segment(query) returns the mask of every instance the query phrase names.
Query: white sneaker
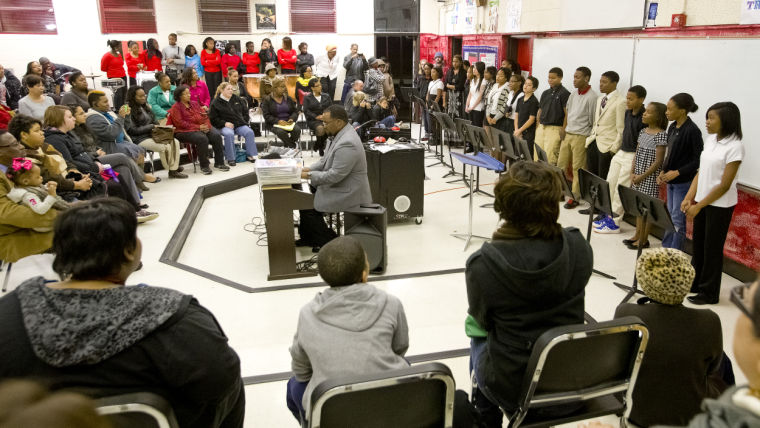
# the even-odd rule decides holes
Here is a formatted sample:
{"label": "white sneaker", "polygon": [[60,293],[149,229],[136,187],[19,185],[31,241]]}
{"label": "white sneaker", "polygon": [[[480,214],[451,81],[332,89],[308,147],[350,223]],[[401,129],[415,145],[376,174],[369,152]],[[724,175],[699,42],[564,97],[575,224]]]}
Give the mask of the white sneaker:
{"label": "white sneaker", "polygon": [[136,211],[137,221],[139,224],[154,220],[159,217],[159,214],[154,212],[150,212],[143,209],[144,210]]}

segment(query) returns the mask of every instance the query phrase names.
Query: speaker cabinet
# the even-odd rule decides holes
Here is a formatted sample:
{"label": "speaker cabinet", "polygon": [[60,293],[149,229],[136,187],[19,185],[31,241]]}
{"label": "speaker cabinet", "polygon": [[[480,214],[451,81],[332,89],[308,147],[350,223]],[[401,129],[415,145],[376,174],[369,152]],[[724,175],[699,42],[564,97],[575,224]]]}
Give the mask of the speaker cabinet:
{"label": "speaker cabinet", "polygon": [[366,253],[370,267],[371,273],[384,273],[387,266],[387,241],[386,237],[387,223],[387,211],[383,206],[375,204],[369,204],[354,208],[344,211],[344,228],[346,236],[350,236],[356,239],[360,242]]}

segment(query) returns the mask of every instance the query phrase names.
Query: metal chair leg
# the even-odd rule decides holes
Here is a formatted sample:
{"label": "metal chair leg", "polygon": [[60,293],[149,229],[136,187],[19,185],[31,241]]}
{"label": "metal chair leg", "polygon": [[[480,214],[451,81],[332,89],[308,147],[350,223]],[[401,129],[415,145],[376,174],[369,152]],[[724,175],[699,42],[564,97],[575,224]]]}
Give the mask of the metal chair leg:
{"label": "metal chair leg", "polygon": [[12,265],[12,263],[5,263],[7,267],[6,268],[6,272],[5,277],[3,283],[2,291],[3,293],[7,291],[7,288],[11,271]]}

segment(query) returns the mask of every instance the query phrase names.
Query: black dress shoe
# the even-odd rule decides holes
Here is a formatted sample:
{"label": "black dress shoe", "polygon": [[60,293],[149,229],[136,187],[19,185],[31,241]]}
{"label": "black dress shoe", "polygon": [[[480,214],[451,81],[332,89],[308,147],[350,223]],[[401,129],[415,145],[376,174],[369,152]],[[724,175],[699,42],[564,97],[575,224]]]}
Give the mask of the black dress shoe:
{"label": "black dress shoe", "polygon": [[236,161],[228,161],[228,165],[231,167],[237,166],[236,165]]}
{"label": "black dress shoe", "polygon": [[635,242],[637,242],[637,240],[629,239],[625,239],[621,242],[623,242],[623,244],[627,246],[633,244]]}
{"label": "black dress shoe", "polygon": [[[590,212],[590,208],[586,208],[584,209],[578,211],[578,212],[583,215],[588,215]],[[594,210],[594,214],[598,214],[601,213],[597,210]]]}
{"label": "black dress shoe", "polygon": [[140,204],[139,207],[140,209],[144,210],[149,208],[149,205],[147,204]]}
{"label": "black dress shoe", "polygon": [[698,305],[718,304],[720,298],[710,298],[705,295],[700,293],[695,296],[690,296],[686,298],[693,304]]}
{"label": "black dress shoe", "polygon": [[319,253],[320,249],[321,251],[321,246],[315,246],[313,247],[312,248],[312,253]]}
{"label": "black dress shoe", "polygon": [[298,247],[308,247],[312,246],[312,244],[304,239],[302,238],[299,239],[295,241],[295,246]]}
{"label": "black dress shoe", "polygon": [[[630,249],[634,250],[638,250],[638,246],[633,243],[627,244],[627,246]],[[650,247],[650,243],[648,241],[641,247],[645,249]]]}
{"label": "black dress shoe", "polygon": [[579,202],[573,199],[568,199],[568,201],[564,204],[564,208],[567,209],[572,209],[576,208],[579,204]]}

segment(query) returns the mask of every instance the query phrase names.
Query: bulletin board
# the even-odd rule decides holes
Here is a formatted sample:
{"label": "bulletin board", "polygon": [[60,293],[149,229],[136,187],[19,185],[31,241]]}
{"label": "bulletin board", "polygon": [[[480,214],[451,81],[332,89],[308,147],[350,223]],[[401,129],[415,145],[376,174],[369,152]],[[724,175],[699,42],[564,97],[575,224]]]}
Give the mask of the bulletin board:
{"label": "bulletin board", "polygon": [[482,61],[488,66],[494,66],[498,67],[497,60],[498,62],[498,47],[486,46],[463,46],[463,60],[466,60],[473,64],[478,61]]}

